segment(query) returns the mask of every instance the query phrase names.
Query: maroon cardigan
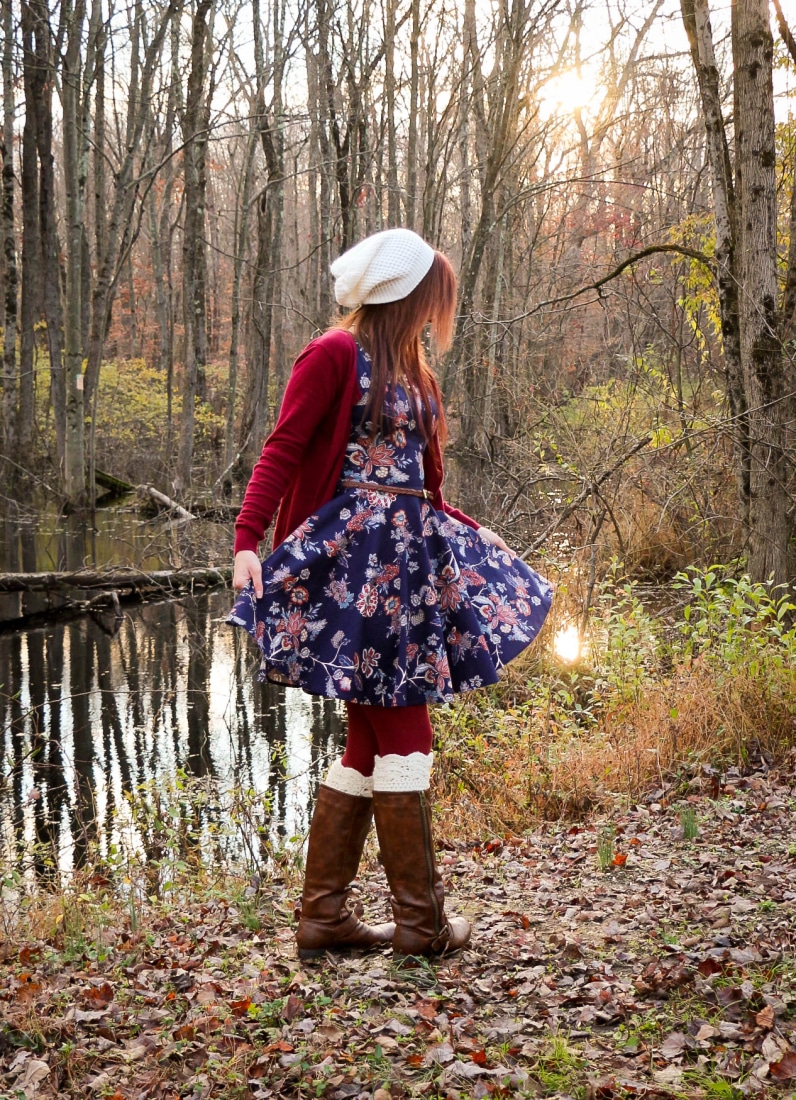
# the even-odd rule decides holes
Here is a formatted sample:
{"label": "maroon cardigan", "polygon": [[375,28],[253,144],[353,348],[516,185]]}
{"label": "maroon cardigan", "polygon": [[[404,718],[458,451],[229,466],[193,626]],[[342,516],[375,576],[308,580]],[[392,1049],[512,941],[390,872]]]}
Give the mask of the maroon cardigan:
{"label": "maroon cardigan", "polygon": [[[297,359],[286,387],[277,424],[265,442],[261,456],[255,464],[235,526],[234,551],[256,550],[279,507],[273,539],[275,548],[311,514],[334,496],[351,431],[351,410],[362,395],[356,375],[357,344],[348,331],[333,329],[308,344]],[[435,433],[425,450],[424,460],[425,488],[431,493],[433,506],[477,530],[479,523],[442,501],[443,468],[439,440]]]}

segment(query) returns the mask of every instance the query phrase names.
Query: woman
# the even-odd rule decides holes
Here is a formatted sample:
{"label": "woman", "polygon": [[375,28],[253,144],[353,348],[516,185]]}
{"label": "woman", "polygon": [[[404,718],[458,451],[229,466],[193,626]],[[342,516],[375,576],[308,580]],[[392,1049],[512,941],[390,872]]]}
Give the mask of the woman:
{"label": "woman", "polygon": [[[337,302],[350,310],[340,323],[306,346],[293,367],[277,424],[255,466],[236,525],[234,587],[242,591],[229,618],[253,635],[262,653],[261,676],[346,702],[349,729],[344,756],[333,764],[320,789],[311,825],[297,941],[302,958],[336,948],[367,947],[391,941],[396,955],[435,955],[464,946],[471,933],[466,919],[445,916],[443,886],[435,861],[428,790],[433,757],[428,702],[449,702],[455,694],[495,682],[501,667],[530,644],[545,618],[552,596],[550,586],[510,552],[501,537],[443,501],[441,446],[446,428],[440,389],[423,353],[421,335],[429,321],[441,352],[450,346],[456,303],[456,280],[449,261],[410,230],[393,228],[363,240],[332,264]],[[392,897],[395,924],[369,927],[345,904],[373,817]],[[261,564],[255,551],[278,507],[272,555]]]}

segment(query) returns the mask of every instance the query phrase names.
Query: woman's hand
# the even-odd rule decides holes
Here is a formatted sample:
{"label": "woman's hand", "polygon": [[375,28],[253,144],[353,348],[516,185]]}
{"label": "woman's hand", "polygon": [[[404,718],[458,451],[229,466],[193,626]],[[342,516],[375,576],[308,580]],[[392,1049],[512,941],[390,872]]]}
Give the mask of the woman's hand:
{"label": "woman's hand", "polygon": [[502,538],[498,534],[487,527],[482,526],[477,529],[477,534],[485,541],[495,546],[499,549],[513,555],[514,553]]}
{"label": "woman's hand", "polygon": [[251,579],[253,583],[255,594],[258,599],[262,598],[263,594],[262,567],[257,554],[252,551],[242,550],[235,554],[232,585],[235,590],[242,590]]}

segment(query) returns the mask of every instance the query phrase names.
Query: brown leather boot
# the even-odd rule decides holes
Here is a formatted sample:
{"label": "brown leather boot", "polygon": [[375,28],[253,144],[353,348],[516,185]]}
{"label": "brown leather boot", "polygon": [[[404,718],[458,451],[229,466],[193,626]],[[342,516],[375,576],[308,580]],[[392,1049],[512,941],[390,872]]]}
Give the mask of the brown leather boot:
{"label": "brown leather boot", "polygon": [[365,949],[390,942],[395,927],[392,923],[368,927],[347,905],[351,882],[356,875],[373,815],[371,798],[352,795],[322,784],[319,788],[317,800],[311,823],[299,923],[296,935],[299,958],[317,957],[329,950]]}
{"label": "brown leather boot", "polygon": [[459,949],[469,941],[471,930],[469,922],[461,917],[446,918],[444,910],[444,887],[436,864],[432,830],[431,807],[428,791],[374,791],[373,798],[374,815],[382,860],[393,897],[392,904],[396,927],[392,942],[394,955],[438,955]]}

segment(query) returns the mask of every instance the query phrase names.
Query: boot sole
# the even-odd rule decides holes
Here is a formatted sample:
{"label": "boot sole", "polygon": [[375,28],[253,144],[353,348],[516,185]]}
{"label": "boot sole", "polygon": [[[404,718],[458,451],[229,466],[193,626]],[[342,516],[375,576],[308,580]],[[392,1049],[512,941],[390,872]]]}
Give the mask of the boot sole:
{"label": "boot sole", "polygon": [[389,942],[370,945],[359,945],[333,944],[326,947],[318,948],[297,948],[297,954],[300,959],[307,959],[320,958],[328,953],[337,954],[366,953],[389,947]]}
{"label": "boot sole", "polygon": [[457,948],[451,950],[438,953],[431,952],[424,954],[399,954],[393,953],[393,961],[396,965],[409,967],[423,964],[429,962],[441,962],[453,957],[463,950],[463,948]]}

